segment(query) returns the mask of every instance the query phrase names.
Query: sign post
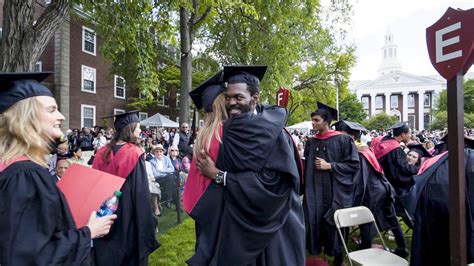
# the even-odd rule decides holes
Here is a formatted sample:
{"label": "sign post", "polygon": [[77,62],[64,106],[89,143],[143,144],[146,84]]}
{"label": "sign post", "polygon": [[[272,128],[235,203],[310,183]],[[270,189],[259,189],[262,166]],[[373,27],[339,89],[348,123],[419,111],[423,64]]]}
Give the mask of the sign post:
{"label": "sign post", "polygon": [[280,88],[276,94],[276,102],[278,106],[287,107],[290,94],[290,92],[288,89],[281,87]]}
{"label": "sign post", "polygon": [[447,80],[448,114],[449,186],[449,213],[450,241],[450,265],[467,265],[466,248],[466,224],[465,191],[466,187],[465,176],[464,147],[464,99],[463,76],[472,65],[474,60],[474,20],[474,9],[464,11],[458,9],[448,8],[444,15],[434,24],[426,30],[427,45],[431,62],[436,70]]}

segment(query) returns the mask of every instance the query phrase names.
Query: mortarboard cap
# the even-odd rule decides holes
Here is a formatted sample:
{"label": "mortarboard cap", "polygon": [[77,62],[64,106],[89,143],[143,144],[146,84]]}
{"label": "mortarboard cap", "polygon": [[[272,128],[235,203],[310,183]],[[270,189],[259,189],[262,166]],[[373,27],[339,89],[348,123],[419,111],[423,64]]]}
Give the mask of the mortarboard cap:
{"label": "mortarboard cap", "polygon": [[212,106],[214,101],[216,97],[224,91],[224,88],[222,84],[222,77],[223,71],[221,70],[216,74],[207,80],[192,91],[189,94],[196,107],[199,109],[203,108],[207,112],[212,112]]}
{"label": "mortarboard cap", "polygon": [[400,122],[396,124],[391,126],[392,127],[387,128],[390,129],[395,130],[400,129],[405,127],[408,128],[408,126],[407,122]]}
{"label": "mortarboard cap", "polygon": [[317,111],[320,111],[325,112],[327,117],[328,121],[332,120],[337,119],[338,115],[338,111],[335,109],[327,105],[320,102],[317,102]]}
{"label": "mortarboard cap", "polygon": [[261,65],[237,65],[233,66],[224,66],[224,81],[228,83],[228,84],[243,83],[259,88],[260,82],[263,78],[267,68],[267,66]]}
{"label": "mortarboard cap", "polygon": [[407,146],[410,150],[411,151],[413,151],[419,154],[421,158],[422,157],[432,157],[432,156],[426,149],[422,144],[412,144]]}
{"label": "mortarboard cap", "polygon": [[135,111],[131,111],[120,114],[103,117],[101,118],[108,118],[115,117],[114,126],[117,132],[119,132],[129,124],[134,123],[139,123],[140,121],[138,114],[139,110],[133,110]]}
{"label": "mortarboard cap", "polygon": [[[466,136],[464,136],[464,147],[467,148],[474,149],[474,139]],[[448,134],[444,134],[446,135],[442,137],[444,138],[441,138],[442,143],[446,145],[446,151],[448,148]],[[436,148],[436,145],[435,146]]]}
{"label": "mortarboard cap", "polygon": [[365,132],[368,130],[365,127],[360,124],[356,122],[348,121],[344,120],[340,120],[333,124],[335,127],[337,131],[348,131],[348,130]]}
{"label": "mortarboard cap", "polygon": [[21,73],[0,73],[0,113],[2,113],[19,101],[32,97],[41,96],[48,96],[53,97],[53,95],[49,89],[40,83],[42,81],[52,74],[52,72],[23,72]]}

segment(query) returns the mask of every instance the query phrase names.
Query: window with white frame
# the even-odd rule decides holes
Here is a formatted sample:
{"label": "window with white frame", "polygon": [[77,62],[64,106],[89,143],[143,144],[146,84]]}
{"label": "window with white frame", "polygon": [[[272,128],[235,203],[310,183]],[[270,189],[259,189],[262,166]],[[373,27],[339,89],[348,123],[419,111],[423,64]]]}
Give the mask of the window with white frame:
{"label": "window with white frame", "polygon": [[376,109],[382,109],[383,107],[383,100],[384,102],[383,96],[376,96],[375,99],[375,105]]}
{"label": "window with white frame", "polygon": [[425,93],[424,96],[424,107],[431,107],[431,93]]}
{"label": "window with white frame", "polygon": [[369,109],[369,97],[365,96],[361,98],[361,101],[363,105],[364,110],[365,109]]}
{"label": "window with white frame", "polygon": [[180,116],[176,117],[176,121],[179,125],[180,121],[180,117],[178,117]]}
{"label": "window with white frame", "polygon": [[116,98],[125,99],[125,80],[124,78],[120,76],[114,75],[114,97]]}
{"label": "window with white frame", "polygon": [[96,93],[96,69],[88,66],[82,65],[82,79],[81,90],[87,92]]}
{"label": "window with white frame", "polygon": [[148,118],[148,113],[144,112],[139,112],[139,119],[140,121],[144,120]]}
{"label": "window with white frame", "polygon": [[38,63],[37,61],[34,68],[34,72],[42,72],[42,61],[38,61]]}
{"label": "window with white frame", "polygon": [[158,96],[158,105],[163,106],[169,106],[169,93],[165,93],[165,94]]}
{"label": "window with white frame", "polygon": [[82,35],[82,48],[83,52],[96,56],[96,38],[95,31],[89,28],[83,26]]}
{"label": "window with white frame", "polygon": [[85,127],[92,128],[96,123],[95,117],[96,111],[96,107],[92,105],[87,105],[81,104],[81,127]]}
{"label": "window with white frame", "polygon": [[407,107],[410,108],[414,108],[415,106],[415,94],[408,94],[407,103]]}
{"label": "window with white frame", "polygon": [[114,108],[114,115],[122,114],[126,112],[124,109],[118,109]]}
{"label": "window with white frame", "polygon": [[176,93],[176,108],[180,107],[180,93]]}
{"label": "window with white frame", "polygon": [[391,105],[389,106],[393,109],[394,108],[398,108],[398,102],[399,96],[397,95],[391,95],[390,97],[390,101]]}

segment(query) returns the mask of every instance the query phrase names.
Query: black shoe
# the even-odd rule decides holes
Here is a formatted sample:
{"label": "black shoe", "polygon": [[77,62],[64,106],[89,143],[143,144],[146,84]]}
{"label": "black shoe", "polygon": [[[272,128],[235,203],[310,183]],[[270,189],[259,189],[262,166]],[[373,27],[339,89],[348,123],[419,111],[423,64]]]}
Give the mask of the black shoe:
{"label": "black shoe", "polygon": [[394,250],[392,250],[392,254],[393,253],[403,258],[407,258],[409,254],[408,250],[406,248],[402,248],[398,247]]}

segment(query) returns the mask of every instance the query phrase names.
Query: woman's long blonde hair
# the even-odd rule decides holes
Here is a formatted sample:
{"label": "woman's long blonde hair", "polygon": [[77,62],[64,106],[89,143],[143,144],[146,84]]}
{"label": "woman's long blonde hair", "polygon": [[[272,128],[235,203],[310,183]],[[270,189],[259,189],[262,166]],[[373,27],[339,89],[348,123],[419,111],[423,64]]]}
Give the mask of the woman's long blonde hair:
{"label": "woman's long blonde hair", "polygon": [[194,155],[196,155],[200,150],[204,149],[208,154],[212,138],[214,137],[222,144],[221,137],[219,133],[219,128],[221,123],[227,119],[227,112],[225,106],[225,98],[223,93],[216,97],[213,103],[213,112],[207,113],[205,118],[204,125],[199,131],[194,148]]}
{"label": "woman's long blonde hair", "polygon": [[18,102],[4,112],[0,114],[0,163],[6,163],[20,156],[25,155],[32,161],[43,166],[47,166],[46,156],[50,151],[50,145],[51,141],[42,131],[39,121],[39,115],[42,110],[42,105],[35,97],[31,97]]}

